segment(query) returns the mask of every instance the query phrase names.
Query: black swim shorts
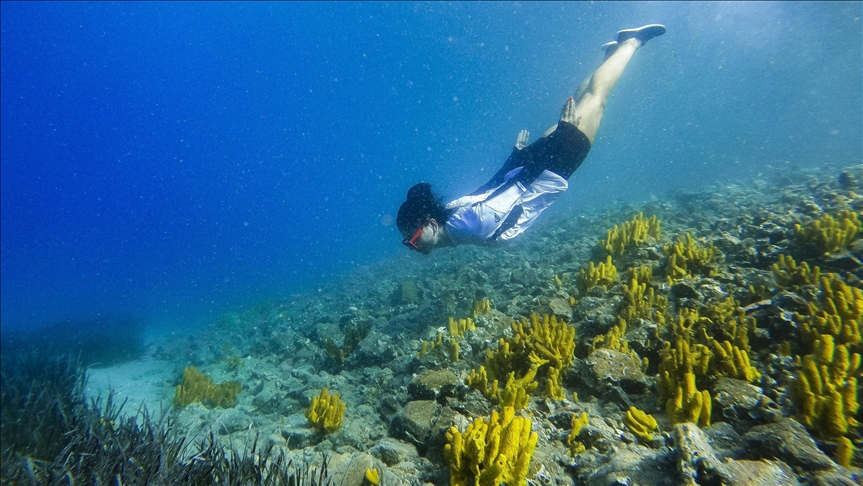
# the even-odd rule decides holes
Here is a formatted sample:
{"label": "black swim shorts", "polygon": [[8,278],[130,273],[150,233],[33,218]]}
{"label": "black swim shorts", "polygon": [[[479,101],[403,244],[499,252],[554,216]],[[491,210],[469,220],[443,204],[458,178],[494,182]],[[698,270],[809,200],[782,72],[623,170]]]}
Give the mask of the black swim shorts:
{"label": "black swim shorts", "polygon": [[568,179],[582,163],[590,150],[591,144],[587,136],[575,126],[569,123],[561,121],[553,132],[546,137],[540,139],[521,150],[515,149],[503,166],[484,187],[494,187],[503,183],[506,174],[518,167],[524,167],[515,178],[526,187],[532,183],[544,170],[548,170],[564,178]]}

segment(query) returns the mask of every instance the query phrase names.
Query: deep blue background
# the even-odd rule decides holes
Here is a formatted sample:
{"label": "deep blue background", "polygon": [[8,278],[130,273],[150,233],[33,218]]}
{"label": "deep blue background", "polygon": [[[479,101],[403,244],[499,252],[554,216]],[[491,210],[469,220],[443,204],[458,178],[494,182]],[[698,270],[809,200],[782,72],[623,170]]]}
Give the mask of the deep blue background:
{"label": "deep blue background", "polygon": [[555,121],[563,101],[601,61],[601,46],[620,29],[652,22],[664,22],[669,31],[637,53],[610,100],[592,153],[571,181],[572,190],[550,211],[574,211],[620,199],[639,199],[725,180],[767,176],[790,167],[860,162],[863,140],[861,3],[409,3],[3,3],[2,8],[2,280],[2,327],[6,329],[68,319],[121,316],[170,325],[199,322],[244,305],[313,288],[340,272],[406,252],[391,221],[410,184],[430,180],[446,197],[457,197],[483,183],[507,156],[520,128],[530,129],[534,139]]}

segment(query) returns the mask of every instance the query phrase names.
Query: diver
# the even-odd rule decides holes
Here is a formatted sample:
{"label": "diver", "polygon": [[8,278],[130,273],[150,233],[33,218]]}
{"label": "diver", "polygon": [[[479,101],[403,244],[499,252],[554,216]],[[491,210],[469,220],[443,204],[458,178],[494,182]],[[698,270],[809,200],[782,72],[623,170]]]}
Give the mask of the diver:
{"label": "diver", "polygon": [[430,184],[423,182],[411,187],[397,214],[396,224],[403,237],[403,245],[427,255],[434,249],[459,244],[491,244],[507,242],[526,231],[541,213],[553,203],[568,187],[568,179],[585,159],[596,136],[608,97],[635,52],[649,40],[665,33],[665,26],[658,24],[650,24],[638,28],[621,30],[614,41],[604,44],[605,58],[600,67],[580,85],[573,97],[566,100],[558,123],[547,130],[540,139],[528,146],[529,134],[525,129],[519,133],[512,153],[498,172],[484,185],[472,193],[444,205],[441,199],[432,192]]}

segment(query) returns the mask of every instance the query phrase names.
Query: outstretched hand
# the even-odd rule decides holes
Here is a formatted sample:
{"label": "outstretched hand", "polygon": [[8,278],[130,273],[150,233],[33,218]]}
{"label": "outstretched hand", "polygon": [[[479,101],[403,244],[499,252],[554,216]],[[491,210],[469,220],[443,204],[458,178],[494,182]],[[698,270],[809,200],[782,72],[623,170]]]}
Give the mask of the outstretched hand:
{"label": "outstretched hand", "polygon": [[521,150],[527,146],[529,141],[529,132],[526,130],[521,130],[518,135],[517,140],[515,146],[516,149]]}

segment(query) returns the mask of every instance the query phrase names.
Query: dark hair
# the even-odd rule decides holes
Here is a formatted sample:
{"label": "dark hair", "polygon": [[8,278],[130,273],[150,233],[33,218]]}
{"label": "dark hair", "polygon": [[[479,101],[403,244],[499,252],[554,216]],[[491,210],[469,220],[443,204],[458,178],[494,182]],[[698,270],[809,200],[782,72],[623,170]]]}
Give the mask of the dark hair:
{"label": "dark hair", "polygon": [[396,219],[396,224],[401,234],[405,237],[409,237],[420,227],[426,224],[429,220],[434,219],[443,224],[449,214],[444,205],[441,198],[433,193],[430,184],[423,182],[413,186],[408,190],[405,202],[401,204]]}

